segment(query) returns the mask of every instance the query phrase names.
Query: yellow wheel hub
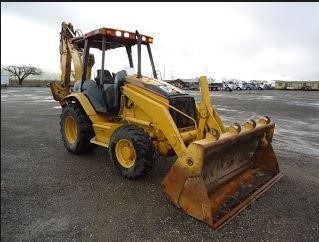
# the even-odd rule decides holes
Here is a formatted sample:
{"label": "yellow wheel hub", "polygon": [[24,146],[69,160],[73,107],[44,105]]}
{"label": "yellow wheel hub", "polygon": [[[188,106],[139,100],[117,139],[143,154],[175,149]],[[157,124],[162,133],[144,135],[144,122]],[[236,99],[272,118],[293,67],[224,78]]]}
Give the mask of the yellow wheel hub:
{"label": "yellow wheel hub", "polygon": [[78,137],[78,131],[76,122],[72,116],[68,116],[65,121],[65,132],[67,141],[72,144],[76,142]]}
{"label": "yellow wheel hub", "polygon": [[122,166],[125,168],[130,168],[135,164],[136,158],[136,154],[135,149],[131,141],[125,139],[121,139],[123,140],[118,141],[115,148],[116,155],[117,159],[121,165]]}

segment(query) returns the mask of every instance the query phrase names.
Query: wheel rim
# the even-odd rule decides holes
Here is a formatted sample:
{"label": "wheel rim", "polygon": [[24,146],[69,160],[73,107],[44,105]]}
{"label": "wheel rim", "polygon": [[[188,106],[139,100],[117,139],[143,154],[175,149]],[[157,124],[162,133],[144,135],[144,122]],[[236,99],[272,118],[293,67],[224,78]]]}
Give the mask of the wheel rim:
{"label": "wheel rim", "polygon": [[116,155],[118,160],[122,167],[126,168],[130,168],[133,166],[134,166],[136,159],[136,154],[135,149],[131,141],[125,139],[121,139],[121,140],[117,142],[115,149]]}
{"label": "wheel rim", "polygon": [[72,144],[76,142],[78,137],[78,131],[76,122],[72,116],[68,116],[65,121],[65,132],[67,141]]}

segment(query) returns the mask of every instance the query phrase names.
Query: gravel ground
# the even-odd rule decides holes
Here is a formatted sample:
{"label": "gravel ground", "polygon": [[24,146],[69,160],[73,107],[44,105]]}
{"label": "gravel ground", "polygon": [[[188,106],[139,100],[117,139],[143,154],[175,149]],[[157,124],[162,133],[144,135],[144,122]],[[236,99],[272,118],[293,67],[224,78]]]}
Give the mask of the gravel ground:
{"label": "gravel ground", "polygon": [[[59,131],[59,117],[61,110],[58,103],[53,101],[48,88],[9,88],[1,90],[1,241],[35,240],[40,241],[90,240],[107,241],[139,241],[143,240],[158,241],[319,241],[319,92],[285,91],[255,91],[213,92],[213,101],[226,123],[243,122],[248,119],[268,115],[276,122],[276,129],[273,144],[281,169],[285,176],[254,203],[231,221],[219,231],[215,231],[205,224],[183,213],[168,200],[161,188],[160,183],[175,159],[159,159],[148,176],[138,181],[132,181],[122,178],[113,167],[108,158],[107,149],[99,148],[90,154],[79,156],[68,153],[63,146]],[[191,93],[198,99],[198,92]]]}

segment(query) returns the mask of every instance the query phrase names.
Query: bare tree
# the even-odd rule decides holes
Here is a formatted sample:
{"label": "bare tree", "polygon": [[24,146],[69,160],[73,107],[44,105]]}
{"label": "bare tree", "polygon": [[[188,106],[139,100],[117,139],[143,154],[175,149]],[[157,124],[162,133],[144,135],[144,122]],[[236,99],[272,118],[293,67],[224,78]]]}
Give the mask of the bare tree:
{"label": "bare tree", "polygon": [[5,70],[10,73],[10,75],[18,79],[19,86],[20,85],[22,85],[23,80],[25,80],[28,76],[33,75],[40,75],[42,74],[42,70],[39,68],[38,68],[31,66],[27,66],[24,65],[20,66],[7,66],[2,69]]}

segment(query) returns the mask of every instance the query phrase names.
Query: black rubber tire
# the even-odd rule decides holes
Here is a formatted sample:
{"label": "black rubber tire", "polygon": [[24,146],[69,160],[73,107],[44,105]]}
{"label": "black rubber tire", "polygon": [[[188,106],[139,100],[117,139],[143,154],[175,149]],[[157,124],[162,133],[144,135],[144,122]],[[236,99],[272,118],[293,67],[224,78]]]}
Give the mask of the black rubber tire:
{"label": "black rubber tire", "polygon": [[[91,121],[88,117],[83,109],[76,103],[66,105],[63,109],[60,118],[60,130],[64,144],[64,145],[69,152],[76,154],[87,153],[92,151],[98,146],[89,142],[95,135],[92,125]],[[76,142],[72,143],[68,142],[66,137],[65,126],[65,121],[68,116],[72,116],[76,123],[78,131],[77,132],[78,136]]]}
{"label": "black rubber tire", "polygon": [[[115,167],[123,177],[130,179],[137,179],[145,176],[153,168],[155,157],[156,157],[155,150],[153,143],[149,135],[140,127],[133,125],[123,125],[116,130],[112,135],[108,149],[109,149],[109,155]],[[118,160],[115,149],[116,149],[116,143],[123,139],[128,140],[133,144],[136,155],[136,159],[133,166],[129,168],[123,167]]]}

